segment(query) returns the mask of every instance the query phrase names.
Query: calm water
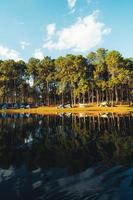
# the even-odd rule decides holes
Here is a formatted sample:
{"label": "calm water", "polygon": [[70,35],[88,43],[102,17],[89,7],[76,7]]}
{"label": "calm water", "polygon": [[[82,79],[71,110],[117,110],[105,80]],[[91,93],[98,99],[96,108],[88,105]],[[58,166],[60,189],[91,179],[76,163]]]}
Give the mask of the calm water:
{"label": "calm water", "polygon": [[0,114],[0,200],[36,200],[34,199],[41,200],[41,199],[48,200],[133,200],[133,116],[132,114],[124,116],[120,115],[106,115],[94,117],[80,114],[79,116],[66,115],[56,116],[49,116],[25,115],[16,114],[12,115]]}

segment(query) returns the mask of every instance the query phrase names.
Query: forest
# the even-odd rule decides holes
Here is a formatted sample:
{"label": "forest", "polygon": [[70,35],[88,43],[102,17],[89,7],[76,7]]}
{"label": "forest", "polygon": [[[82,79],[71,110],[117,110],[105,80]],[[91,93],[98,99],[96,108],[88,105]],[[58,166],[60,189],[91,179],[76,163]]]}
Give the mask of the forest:
{"label": "forest", "polygon": [[80,103],[97,103],[105,101],[111,102],[111,105],[118,104],[127,104],[132,105],[133,99],[133,58],[124,58],[120,52],[114,50],[110,51],[104,48],[100,48],[94,52],[90,52],[87,56],[79,55],[74,55],[70,54],[53,59],[47,56],[41,60],[34,58],[30,58],[27,63],[22,60],[19,61],[9,60],[0,61],[0,103],[31,103],[41,105],[57,105],[61,104],[70,103],[73,105]]}

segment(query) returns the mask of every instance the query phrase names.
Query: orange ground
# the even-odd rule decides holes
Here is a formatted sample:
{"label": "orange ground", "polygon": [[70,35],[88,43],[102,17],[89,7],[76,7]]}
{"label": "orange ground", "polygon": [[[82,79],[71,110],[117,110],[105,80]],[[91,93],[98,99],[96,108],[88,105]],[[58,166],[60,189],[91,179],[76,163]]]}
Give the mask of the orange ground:
{"label": "orange ground", "polygon": [[26,109],[14,109],[0,110],[0,112],[13,113],[23,113],[40,114],[45,114],[43,115],[50,114],[54,114],[67,113],[71,113],[75,114],[82,113],[90,115],[96,115],[104,113],[109,113],[124,114],[128,114],[129,112],[133,112],[133,108],[128,106],[129,105],[120,105],[113,107],[98,107],[95,105],[88,105],[84,108],[80,108],[78,107],[72,108],[68,108],[58,109],[55,107],[48,107],[48,106],[36,108]]}

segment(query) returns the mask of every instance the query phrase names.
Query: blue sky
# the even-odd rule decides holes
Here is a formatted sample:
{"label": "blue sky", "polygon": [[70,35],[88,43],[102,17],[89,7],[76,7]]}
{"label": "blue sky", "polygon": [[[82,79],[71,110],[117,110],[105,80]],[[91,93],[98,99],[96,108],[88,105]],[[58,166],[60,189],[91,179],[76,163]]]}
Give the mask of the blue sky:
{"label": "blue sky", "polygon": [[0,59],[7,59],[12,58],[16,60],[21,59],[27,60],[31,57],[37,57],[41,59],[43,56],[47,56],[55,57],[69,53],[86,55],[91,51],[93,51],[100,47],[106,48],[110,50],[115,49],[121,52],[125,57],[133,57],[133,28],[132,24],[133,16],[133,0],[0,0]]}

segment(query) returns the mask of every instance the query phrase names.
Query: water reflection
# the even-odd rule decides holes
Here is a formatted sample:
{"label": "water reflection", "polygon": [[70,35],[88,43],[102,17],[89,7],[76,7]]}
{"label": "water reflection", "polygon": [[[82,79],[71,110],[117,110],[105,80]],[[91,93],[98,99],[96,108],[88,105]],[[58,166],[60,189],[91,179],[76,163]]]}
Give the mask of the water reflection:
{"label": "water reflection", "polygon": [[97,116],[89,116],[81,114],[79,116],[68,114],[70,115],[45,116],[22,114],[0,114],[0,196],[3,199],[45,199],[51,200],[62,199],[98,199],[102,200],[107,199],[132,199],[133,193],[133,170],[132,166],[133,162],[133,118],[132,114],[123,116],[121,115],[106,114]]}

